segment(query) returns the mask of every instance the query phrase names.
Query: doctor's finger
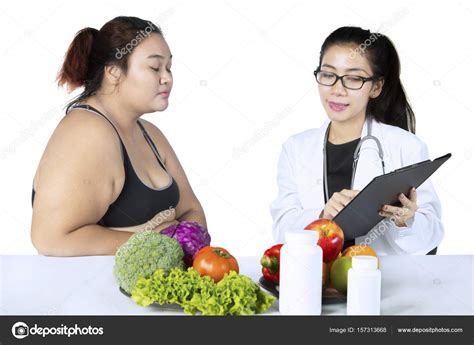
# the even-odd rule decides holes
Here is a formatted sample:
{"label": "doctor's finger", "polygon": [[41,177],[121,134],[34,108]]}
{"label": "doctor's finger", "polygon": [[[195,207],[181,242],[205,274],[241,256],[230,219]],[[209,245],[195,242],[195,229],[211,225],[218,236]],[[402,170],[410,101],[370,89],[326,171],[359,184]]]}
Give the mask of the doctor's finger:
{"label": "doctor's finger", "polygon": [[347,197],[351,199],[355,197],[360,191],[358,190],[353,190],[343,189],[340,193]]}
{"label": "doctor's finger", "polygon": [[325,210],[324,213],[324,218],[329,219],[333,219],[339,212],[338,210],[330,205],[327,205]]}
{"label": "doctor's finger", "polygon": [[378,212],[380,216],[387,218],[389,218],[393,216],[393,213],[389,212],[380,211]]}
{"label": "doctor's finger", "polygon": [[337,192],[333,194],[333,198],[332,199],[343,206],[345,206],[353,199],[350,197],[345,195],[341,192]]}
{"label": "doctor's finger", "polygon": [[404,194],[400,194],[399,197],[399,199],[402,205],[407,208],[415,210],[416,208],[416,202],[414,202],[406,197]]}
{"label": "doctor's finger", "polygon": [[379,215],[391,220],[394,220],[395,222],[399,222],[403,220],[404,218],[404,216],[399,212],[394,213],[392,212],[387,212],[381,211],[380,210]]}
{"label": "doctor's finger", "polygon": [[388,205],[384,205],[382,209],[382,211],[386,213],[399,214],[402,212],[402,208],[394,206]]}
{"label": "doctor's finger", "polygon": [[328,207],[335,210],[337,212],[339,212],[345,207],[344,204],[341,203],[336,200],[330,200],[329,204],[328,202]]}
{"label": "doctor's finger", "polygon": [[409,197],[412,202],[415,203],[416,206],[417,202],[417,192],[415,188],[414,187],[410,190],[410,194]]}

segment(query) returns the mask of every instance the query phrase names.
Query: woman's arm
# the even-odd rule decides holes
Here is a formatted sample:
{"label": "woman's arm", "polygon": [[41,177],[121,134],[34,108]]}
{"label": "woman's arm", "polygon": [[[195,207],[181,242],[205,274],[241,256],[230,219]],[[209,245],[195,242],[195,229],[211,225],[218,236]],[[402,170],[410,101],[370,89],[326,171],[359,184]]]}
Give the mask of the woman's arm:
{"label": "woman's arm", "polygon": [[112,201],[114,193],[114,183],[122,168],[118,139],[112,127],[98,117],[76,113],[66,116],[57,127],[50,140],[42,157],[36,178],[36,188],[31,228],[32,242],[40,254],[58,256],[101,255],[113,255],[118,247],[126,241],[134,233],[127,231],[115,231],[96,224],[103,217]]}
{"label": "woman's arm", "polygon": [[51,256],[77,256],[100,255],[115,255],[118,248],[124,243],[134,234],[133,232],[117,231],[106,228],[95,224],[90,224],[60,235],[52,236],[45,238],[38,238],[42,235],[40,231],[32,231],[32,240],[35,247],[40,255]]}
{"label": "woman's arm", "polygon": [[174,178],[179,188],[180,195],[180,199],[175,211],[176,211],[176,219],[179,221],[189,221],[196,222],[207,228],[207,225],[204,211],[190,184],[177,156],[167,139],[159,129],[151,123],[145,120],[141,120],[144,124],[149,134],[151,135],[153,140],[157,145],[160,155],[164,162],[168,171]]}

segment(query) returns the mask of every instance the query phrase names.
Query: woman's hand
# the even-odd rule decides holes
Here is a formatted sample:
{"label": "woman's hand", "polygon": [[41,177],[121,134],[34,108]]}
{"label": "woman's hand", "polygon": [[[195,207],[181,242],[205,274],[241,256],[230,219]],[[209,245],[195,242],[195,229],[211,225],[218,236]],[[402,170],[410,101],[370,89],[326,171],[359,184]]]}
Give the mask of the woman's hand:
{"label": "woman's hand", "polygon": [[320,218],[333,219],[360,191],[356,190],[350,190],[344,189],[339,192],[335,192],[328,201],[320,215]]}
{"label": "woman's hand", "polygon": [[160,232],[165,229],[172,225],[181,223],[177,220],[173,220],[175,221],[166,222],[159,225],[154,228],[153,227],[153,231],[158,232]]}
{"label": "woman's hand", "polygon": [[404,207],[399,207],[388,205],[384,205],[382,209],[379,213],[382,216],[389,218],[394,221],[395,224],[400,227],[406,227],[406,221],[414,217],[415,213],[418,208],[417,203],[416,188],[412,188],[408,199],[402,192],[399,196],[399,199],[403,206]]}

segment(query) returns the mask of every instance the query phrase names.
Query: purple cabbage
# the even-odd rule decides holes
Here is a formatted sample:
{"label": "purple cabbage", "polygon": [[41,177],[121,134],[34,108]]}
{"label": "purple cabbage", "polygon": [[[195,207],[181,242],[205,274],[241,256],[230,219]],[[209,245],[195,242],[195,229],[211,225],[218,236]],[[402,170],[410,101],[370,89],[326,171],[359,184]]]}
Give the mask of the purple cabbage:
{"label": "purple cabbage", "polygon": [[184,252],[184,261],[187,266],[191,266],[195,255],[201,248],[210,245],[211,238],[206,228],[195,222],[182,221],[178,224],[174,224],[160,231],[160,234],[176,239],[181,246]]}

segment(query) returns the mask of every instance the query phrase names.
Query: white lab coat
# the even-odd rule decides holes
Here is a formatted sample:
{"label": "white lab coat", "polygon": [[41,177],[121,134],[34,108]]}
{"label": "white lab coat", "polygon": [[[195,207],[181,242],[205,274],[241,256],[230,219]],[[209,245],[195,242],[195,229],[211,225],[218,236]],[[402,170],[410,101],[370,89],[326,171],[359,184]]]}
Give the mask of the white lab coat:
{"label": "white lab coat", "polygon": [[[325,205],[324,201],[323,168],[323,149],[325,134],[330,121],[328,119],[321,128],[308,130],[291,137],[284,143],[278,165],[278,174],[277,179],[279,191],[278,196],[271,206],[271,212],[273,219],[273,238],[278,243],[284,243],[284,233],[291,231],[301,230],[312,221],[318,218]],[[439,199],[429,179],[416,189],[418,209],[414,217],[408,221],[407,227],[399,227],[387,219],[380,222],[364,236],[356,238],[356,244],[368,244],[380,255],[407,254],[425,254],[439,245],[444,235],[444,229],[441,219],[441,207]],[[384,153],[385,169],[387,173],[399,168],[429,159],[427,147],[417,136],[396,126],[392,126],[372,121],[372,134],[379,139]],[[353,189],[362,190],[374,177],[383,174],[375,140],[365,140],[361,146],[360,155],[356,170]],[[367,119],[362,130],[362,138],[367,134]]]}

